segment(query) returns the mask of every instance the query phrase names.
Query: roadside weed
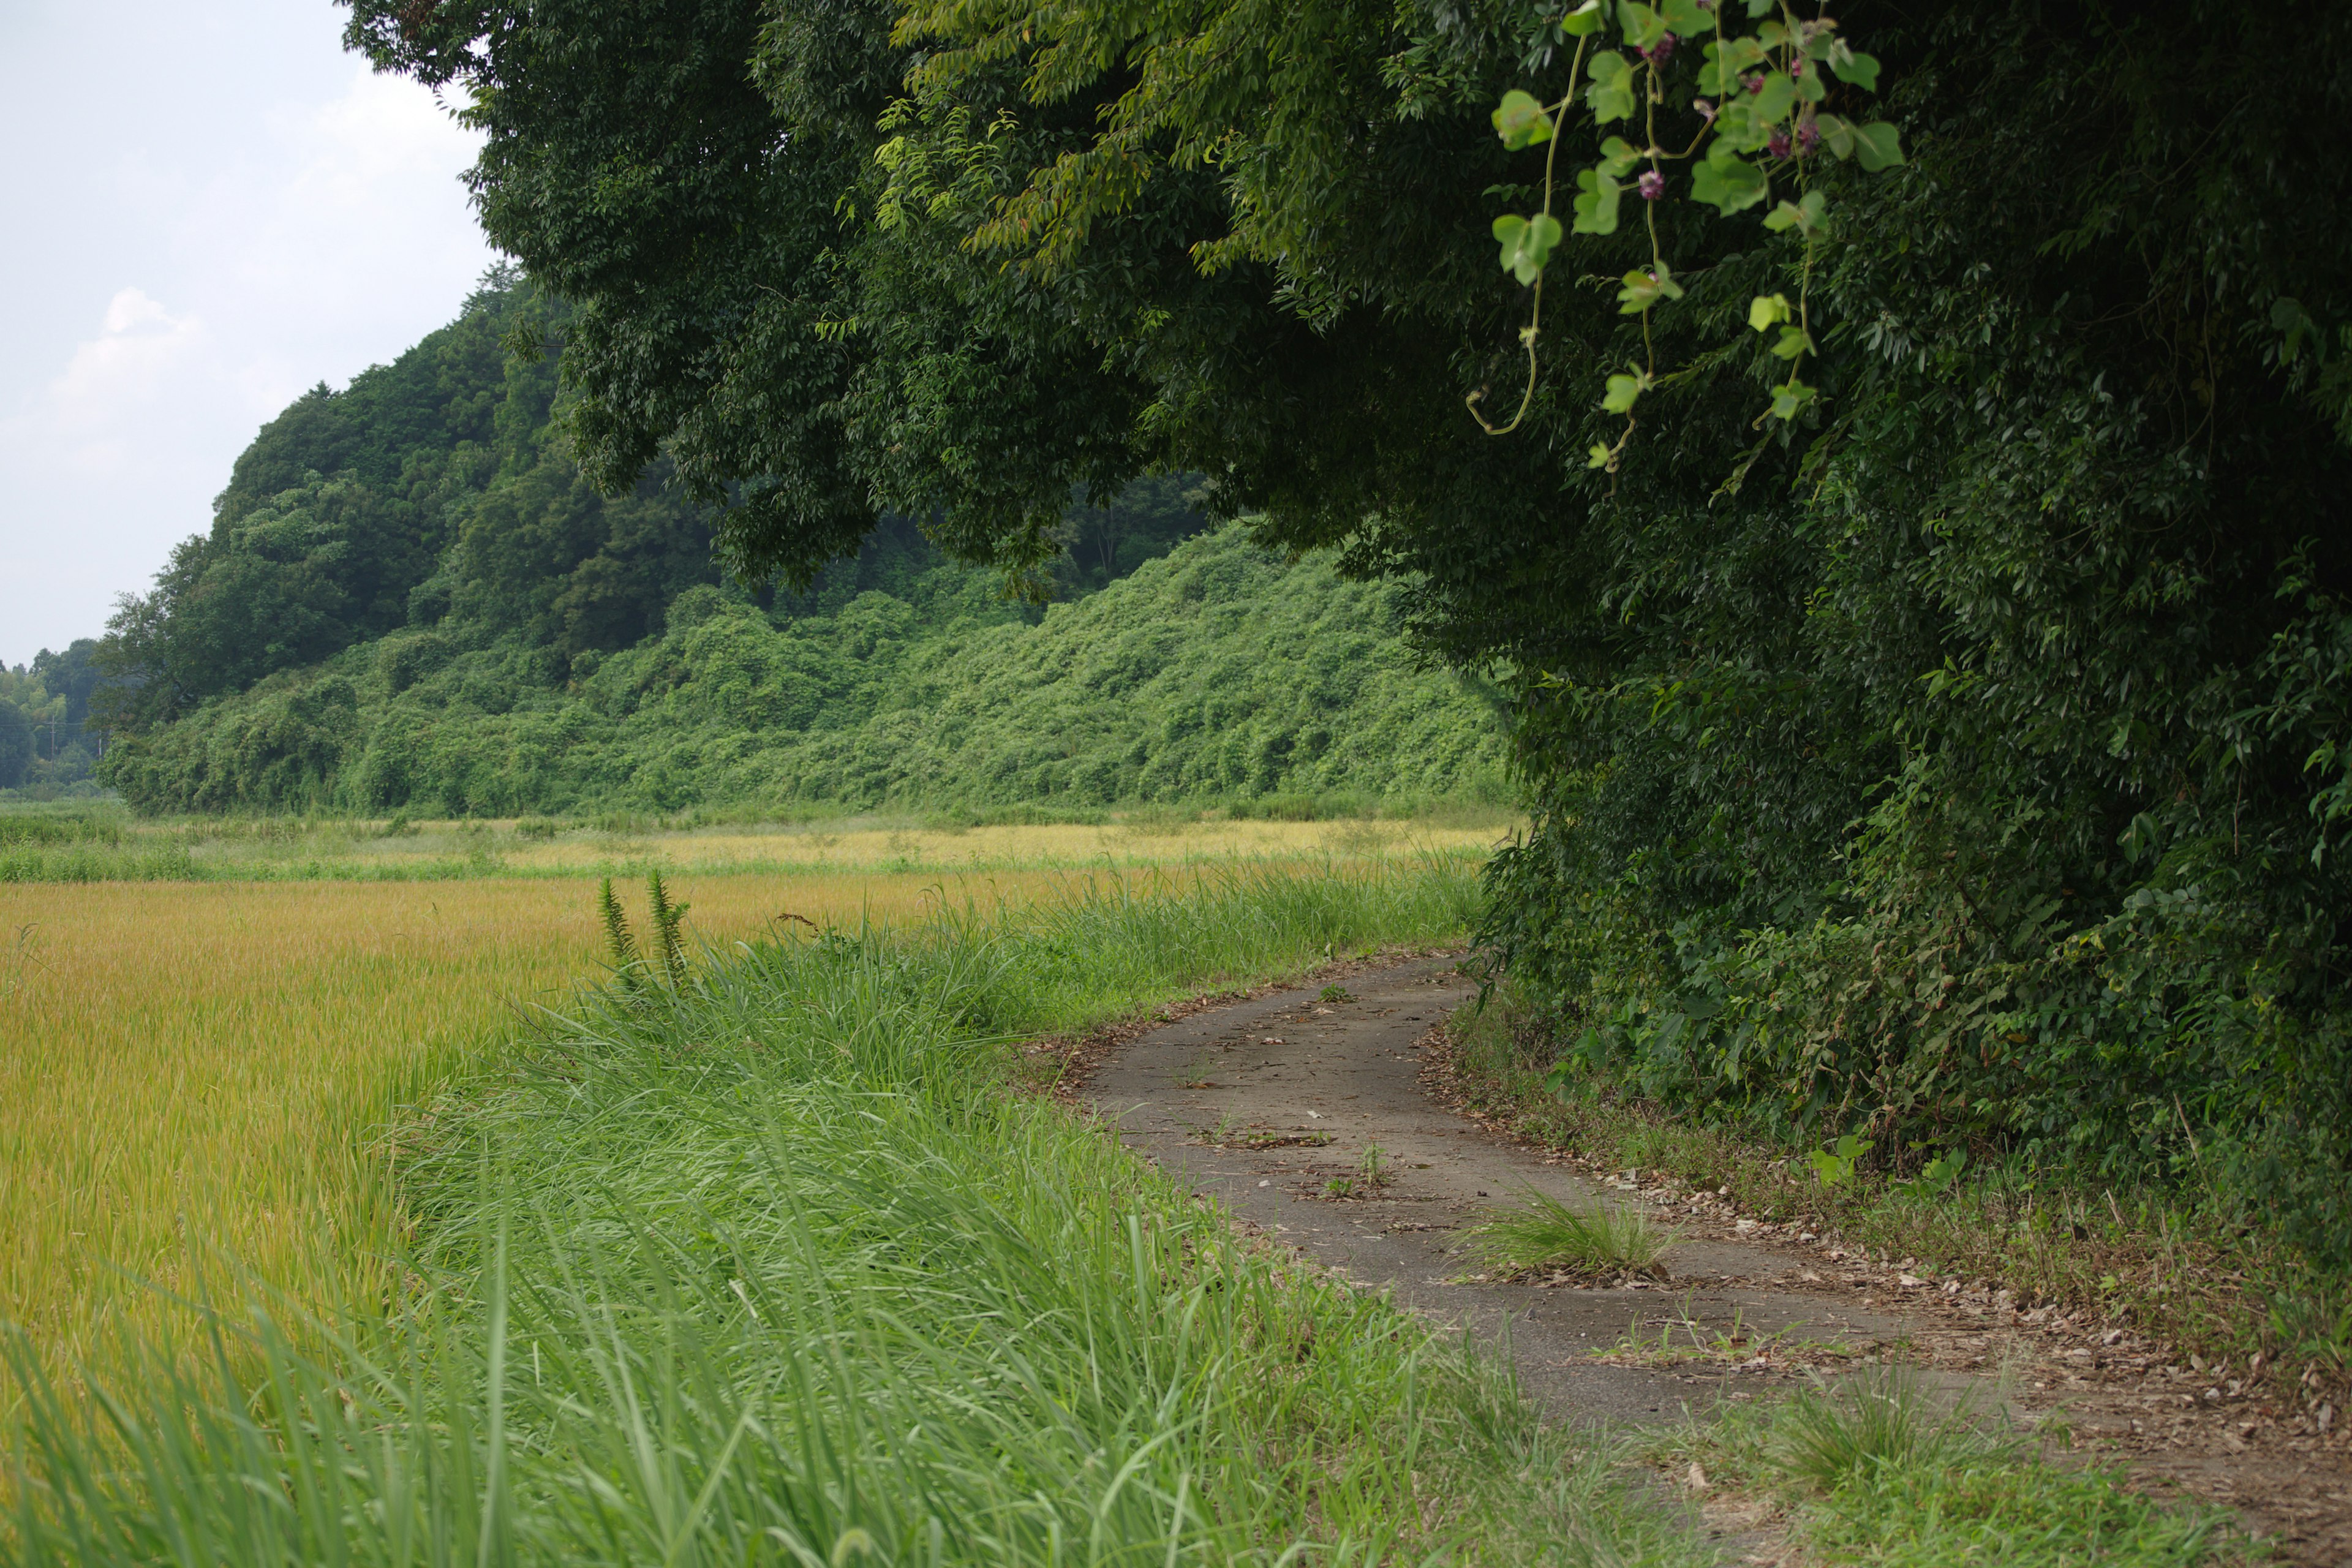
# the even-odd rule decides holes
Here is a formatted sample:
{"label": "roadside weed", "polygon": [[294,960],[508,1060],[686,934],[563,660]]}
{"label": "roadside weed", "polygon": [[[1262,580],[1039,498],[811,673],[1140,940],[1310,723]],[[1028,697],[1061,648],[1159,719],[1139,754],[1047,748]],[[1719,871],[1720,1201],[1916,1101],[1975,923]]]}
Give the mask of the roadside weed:
{"label": "roadside weed", "polygon": [[2000,1563],[2004,1568],[2190,1568],[2197,1563],[2253,1561],[2242,1542],[2225,1533],[2228,1515],[2213,1508],[2166,1504],[2125,1489],[2122,1475],[2053,1462],[2030,1436],[2009,1430],[1999,1415],[1948,1405],[1916,1373],[1886,1362],[1829,1380],[1773,1404],[1717,1408],[1654,1441],[1648,1458],[1687,1487],[1763,1494],[1785,1509],[1793,1559],[1884,1568],[1940,1568],[1950,1563]]}
{"label": "roadside weed", "polygon": [[1469,1250],[1486,1268],[1515,1272],[1550,1268],[1591,1275],[1662,1273],[1661,1258],[1675,1238],[1654,1226],[1638,1207],[1601,1204],[1585,1211],[1531,1189],[1518,1205],[1491,1210],[1481,1223],[1467,1233]]}

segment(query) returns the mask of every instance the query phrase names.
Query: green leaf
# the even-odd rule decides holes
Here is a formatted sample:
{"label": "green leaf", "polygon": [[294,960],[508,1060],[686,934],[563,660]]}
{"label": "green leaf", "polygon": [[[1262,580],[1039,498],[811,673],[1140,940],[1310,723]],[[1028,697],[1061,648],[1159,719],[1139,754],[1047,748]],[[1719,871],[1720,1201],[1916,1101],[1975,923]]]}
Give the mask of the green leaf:
{"label": "green leaf", "polygon": [[1766,54],[1753,37],[1742,36],[1728,39],[1709,41],[1703,50],[1706,64],[1701,74],[1701,88],[1723,98],[1743,90],[1739,82],[1741,72],[1766,60]]}
{"label": "green leaf", "polygon": [[1775,388],[1770,413],[1772,416],[1791,421],[1817,394],[1815,388],[1793,379]]}
{"label": "green leaf", "polygon": [[1560,22],[1560,29],[1566,36],[1580,37],[1594,34],[1604,26],[1606,20],[1601,0],[1585,0],[1570,13]]}
{"label": "green leaf", "polygon": [[1848,122],[1834,115],[1822,114],[1816,117],[1816,123],[1827,146],[1841,160],[1850,159],[1855,151],[1855,138],[1853,129]]}
{"label": "green leaf", "polygon": [[1580,192],[1573,200],[1573,231],[1580,234],[1608,235],[1615,232],[1618,226],[1622,187],[1604,169],[1580,171],[1576,178]]}
{"label": "green leaf", "polygon": [[1770,296],[1757,296],[1752,299],[1748,315],[1748,323],[1751,329],[1759,332],[1767,331],[1773,325],[1791,320],[1792,306],[1784,294],[1777,293]]}
{"label": "green leaf", "polygon": [[1715,137],[1709,142],[1708,157],[1752,153],[1767,146],[1775,126],[1759,112],[1760,98],[1737,84],[1720,105],[1715,125]]}
{"label": "green leaf", "polygon": [[1874,92],[1881,64],[1874,56],[1851,50],[1841,38],[1832,50],[1829,58],[1830,68],[1843,81]]}
{"label": "green leaf", "polygon": [[2304,342],[2307,338],[2324,353],[2326,340],[2315,321],[2296,298],[2283,296],[2275,300],[2269,313],[2270,323],[2282,336],[2278,358],[2281,364],[2294,363],[2299,356]]}
{"label": "green leaf", "polygon": [[1603,50],[1588,62],[1587,71],[1592,82],[1587,98],[1596,121],[1604,125],[1613,121],[1631,118],[1633,112],[1635,97],[1631,68],[1624,58],[1612,50]]}
{"label": "green leaf", "polygon": [[1715,23],[1709,12],[1700,7],[1696,0],[1664,0],[1662,8],[1667,29],[1682,37],[1693,37],[1714,30]]}
{"label": "green leaf", "polygon": [[1551,121],[1537,100],[1525,90],[1512,89],[1505,94],[1491,117],[1494,127],[1507,150],[1516,151],[1550,140],[1554,131]]}
{"label": "green leaf", "polygon": [[1601,149],[1602,160],[1599,167],[1601,172],[1612,177],[1620,178],[1632,170],[1643,155],[1642,151],[1634,148],[1622,137],[1612,136],[1603,140]]}
{"label": "green leaf", "polygon": [[1611,449],[1603,444],[1594,443],[1588,450],[1588,467],[1595,469],[1606,468],[1611,458]]}
{"label": "green leaf", "polygon": [[1636,269],[1624,275],[1622,287],[1616,297],[1621,305],[1621,314],[1639,314],[1662,299],[1677,300],[1683,297],[1684,290],[1672,278],[1669,270],[1662,261],[1654,272],[1648,269]]}
{"label": "green leaf", "polygon": [[[1643,394],[1651,384],[1649,375],[1637,369],[1629,366],[1629,374],[1609,375],[1601,407],[1606,411],[1614,414],[1629,413]],[[1597,448],[1602,451],[1605,462],[1606,448]]]}
{"label": "green leaf", "polygon": [[1659,13],[1639,0],[1621,0],[1618,9],[1619,21],[1630,45],[1639,49],[1654,47],[1668,29],[1665,20]]}
{"label": "green leaf", "polygon": [[1747,0],[1747,10],[1749,19],[1755,19],[1763,16],[1775,7],[1778,0]]}
{"label": "green leaf", "polygon": [[1889,122],[1880,121],[1852,127],[1856,158],[1864,170],[1874,172],[1905,163],[1897,129]]}
{"label": "green leaf", "polygon": [[1826,197],[1824,192],[1814,190],[1806,194],[1801,203],[1782,201],[1762,220],[1767,230],[1780,232],[1793,227],[1809,236],[1825,229]]}
{"label": "green leaf", "polygon": [[1786,116],[1795,102],[1796,89],[1794,82],[1785,72],[1775,69],[1764,73],[1761,89],[1751,96],[1751,109],[1758,121],[1768,126],[1776,123]]}
{"label": "green leaf", "polygon": [[1796,325],[1783,325],[1779,342],[1769,351],[1777,357],[1792,362],[1801,355],[1813,350],[1813,344],[1808,333]]}
{"label": "green leaf", "polygon": [[1819,103],[1825,99],[1827,91],[1826,82],[1821,70],[1817,68],[1805,69],[1795,80],[1798,97],[1806,103]]}
{"label": "green leaf", "polygon": [[1726,216],[1760,202],[1769,195],[1769,183],[1762,170],[1736,157],[1717,159],[1711,154],[1708,160],[1695,166],[1691,199],[1715,206]]}
{"label": "green leaf", "polygon": [[1514,273],[1520,284],[1532,284],[1539,277],[1552,249],[1559,241],[1562,231],[1558,220],[1548,215],[1538,215],[1528,219],[1510,215],[1496,219],[1492,226],[1493,237],[1501,244],[1500,266]]}

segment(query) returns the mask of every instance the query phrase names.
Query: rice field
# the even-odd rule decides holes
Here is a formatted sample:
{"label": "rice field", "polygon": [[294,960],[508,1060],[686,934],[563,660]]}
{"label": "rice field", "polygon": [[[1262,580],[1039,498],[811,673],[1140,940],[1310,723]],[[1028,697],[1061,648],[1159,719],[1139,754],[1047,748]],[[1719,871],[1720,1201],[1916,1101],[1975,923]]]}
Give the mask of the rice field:
{"label": "rice field", "polygon": [[[371,1281],[351,1277],[393,1225],[383,1127],[394,1111],[496,1045],[531,1004],[559,1005],[601,956],[593,880],[498,877],[453,881],[0,884],[0,1320],[21,1324],[51,1358],[103,1353],[116,1328],[157,1329],[173,1311],[158,1291],[201,1289],[205,1258],[218,1248],[270,1287],[339,1297]],[[1067,880],[1045,871],[971,878],[859,870],[794,877],[736,873],[677,879],[694,938],[720,945],[761,932],[784,912],[817,921],[908,918],[937,898],[1024,900]],[[622,889],[641,910],[643,888]]]}

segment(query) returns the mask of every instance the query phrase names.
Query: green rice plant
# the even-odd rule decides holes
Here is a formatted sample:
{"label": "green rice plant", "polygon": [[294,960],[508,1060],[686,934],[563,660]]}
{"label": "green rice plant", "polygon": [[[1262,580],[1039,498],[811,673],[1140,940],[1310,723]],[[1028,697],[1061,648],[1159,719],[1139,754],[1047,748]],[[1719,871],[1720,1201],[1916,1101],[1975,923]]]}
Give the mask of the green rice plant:
{"label": "green rice plant", "polygon": [[1260,936],[1293,947],[1318,935],[1297,912],[1352,909],[1212,880],[1159,906],[1107,893],[1090,908],[744,944],[641,1000],[607,988],[553,1011],[527,1061],[435,1103],[403,1165],[417,1233],[392,1304],[307,1321],[282,1300],[213,1319],[216,1354],[201,1375],[159,1352],[144,1375],[85,1397],[58,1390],[22,1354],[10,1560],[33,1567],[155,1563],[887,1564],[1681,1562],[1696,1554],[1672,1521],[1633,1509],[1613,1488],[1602,1447],[1537,1423],[1505,1374],[1391,1306],[1239,1240],[1225,1220],[1096,1129],[1007,1086],[1013,1038],[1066,1018],[1080,992],[1065,967],[1106,961],[1096,1006],[1208,960],[1155,945],[1273,907]]}
{"label": "green rice plant", "polygon": [[1675,1238],[1656,1226],[1635,1206],[1602,1205],[1582,1210],[1530,1188],[1519,1206],[1494,1209],[1466,1235],[1470,1252],[1486,1268],[1513,1273],[1537,1269],[1563,1269],[1581,1275],[1664,1275],[1662,1257]]}

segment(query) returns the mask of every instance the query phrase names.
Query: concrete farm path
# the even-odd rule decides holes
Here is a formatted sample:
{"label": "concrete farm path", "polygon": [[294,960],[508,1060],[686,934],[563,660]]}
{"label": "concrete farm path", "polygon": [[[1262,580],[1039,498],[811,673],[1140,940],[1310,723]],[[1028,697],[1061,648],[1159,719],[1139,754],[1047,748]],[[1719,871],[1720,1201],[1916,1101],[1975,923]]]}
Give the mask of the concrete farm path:
{"label": "concrete farm path", "polygon": [[[1131,1146],[1251,1225],[1324,1267],[1512,1354],[1524,1392],[1551,1418],[1618,1426],[1660,1421],[1797,1386],[1806,1377],[1882,1353],[1903,1355],[1944,1386],[2065,1433],[2094,1461],[2127,1464],[2138,1479],[2229,1505],[2296,1562],[2352,1565],[2352,1458],[2343,1441],[2251,1389],[2218,1388],[2131,1338],[2017,1303],[1993,1281],[1929,1279],[1736,1212],[1717,1194],[1659,1184],[1654,1173],[1599,1174],[1462,1116],[1432,1092],[1444,1068],[1442,1020],[1475,993],[1449,956],[1352,969],[1340,983],[1353,1000],[1324,1003],[1315,983],[1204,1009],[1125,1040],[1088,1068],[1076,1093]],[[1457,1249],[1482,1211],[1533,1189],[1567,1202],[1642,1204],[1682,1239],[1665,1256],[1669,1279],[1484,1281]],[[1386,1182],[1335,1197],[1330,1183],[1359,1176],[1374,1144]]]}

